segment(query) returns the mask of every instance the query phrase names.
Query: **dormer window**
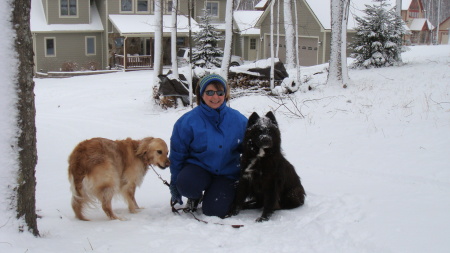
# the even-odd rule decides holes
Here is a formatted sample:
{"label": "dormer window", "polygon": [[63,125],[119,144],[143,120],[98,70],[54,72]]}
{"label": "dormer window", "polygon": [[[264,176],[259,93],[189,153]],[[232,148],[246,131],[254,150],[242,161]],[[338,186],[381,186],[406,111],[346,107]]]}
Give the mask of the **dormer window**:
{"label": "dormer window", "polygon": [[132,12],[133,10],[133,1],[131,0],[121,0],[121,4],[120,11],[123,12]]}
{"label": "dormer window", "polygon": [[173,5],[173,1],[167,1],[167,13],[170,14],[172,13]]}
{"label": "dormer window", "polygon": [[206,10],[212,18],[213,17],[218,17],[219,15],[219,2],[207,2],[206,5]]}
{"label": "dormer window", "polygon": [[77,16],[77,0],[60,0],[60,15],[63,16]]}
{"label": "dormer window", "polygon": [[146,13],[150,11],[149,8],[150,7],[149,0],[137,0],[137,12],[146,12]]}

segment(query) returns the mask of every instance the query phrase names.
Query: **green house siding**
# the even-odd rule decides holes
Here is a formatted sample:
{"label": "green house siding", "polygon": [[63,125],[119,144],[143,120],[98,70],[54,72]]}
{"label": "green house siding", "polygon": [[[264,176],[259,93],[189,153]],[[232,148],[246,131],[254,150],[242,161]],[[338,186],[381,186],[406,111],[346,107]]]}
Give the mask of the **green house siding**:
{"label": "green house siding", "polygon": [[[35,47],[36,59],[36,70],[40,72],[59,71],[64,70],[64,65],[68,62],[74,63],[74,66],[78,66],[74,70],[89,70],[91,66],[95,66],[98,69],[102,69],[103,64],[102,60],[103,52],[102,46],[103,38],[101,33],[55,33],[53,34],[35,34],[34,39],[36,42]],[[54,38],[55,44],[55,55],[50,57],[45,55],[46,50],[46,46],[45,44],[46,38]],[[87,36],[95,38],[95,55],[87,55],[86,50],[86,38]]]}
{"label": "green house siding", "polygon": [[[299,25],[298,28],[300,65],[307,66],[319,64],[323,63],[324,58],[322,57],[325,49],[324,46],[325,33],[315,17],[307,6],[304,1],[301,0],[297,2],[297,8],[298,14],[297,16]],[[284,16],[283,4],[280,5],[280,10],[278,13],[278,5],[274,4],[274,45],[277,44],[279,51],[279,57],[282,62],[286,62],[285,45],[284,31],[285,31],[283,18]],[[271,19],[270,13],[265,16],[264,20],[261,25],[261,32],[264,36],[264,40],[261,58],[270,58],[270,25]],[[278,28],[280,31],[280,39],[278,44],[277,41],[276,32]],[[278,20],[277,14],[280,13],[279,28],[277,24]],[[295,24],[295,16],[293,12],[293,21]]]}
{"label": "green house siding", "polygon": [[90,20],[89,18],[90,6],[90,1],[86,0],[77,0],[77,16],[60,16],[60,0],[47,0],[45,6],[44,4],[44,9],[47,15],[48,24],[89,24]]}

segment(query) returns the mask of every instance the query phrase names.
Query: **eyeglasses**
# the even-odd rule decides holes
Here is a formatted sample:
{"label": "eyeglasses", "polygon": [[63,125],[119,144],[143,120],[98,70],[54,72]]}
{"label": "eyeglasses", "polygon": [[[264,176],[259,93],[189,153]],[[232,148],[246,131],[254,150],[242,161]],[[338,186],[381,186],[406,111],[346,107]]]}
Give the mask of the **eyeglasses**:
{"label": "eyeglasses", "polygon": [[207,96],[214,96],[212,95],[217,94],[219,96],[224,96],[225,94],[226,93],[222,90],[215,91],[211,90],[208,90],[204,92]]}

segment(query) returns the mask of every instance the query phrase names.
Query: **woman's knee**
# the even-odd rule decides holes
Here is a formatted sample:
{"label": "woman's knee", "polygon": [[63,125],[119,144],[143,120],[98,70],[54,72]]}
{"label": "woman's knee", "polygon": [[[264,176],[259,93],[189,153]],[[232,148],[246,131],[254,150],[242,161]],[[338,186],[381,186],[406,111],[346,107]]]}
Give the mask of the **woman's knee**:
{"label": "woman's knee", "polygon": [[232,203],[234,199],[235,193],[235,188],[232,180],[226,179],[220,179],[218,180],[214,180],[211,185],[205,192],[202,207],[203,213],[208,216],[212,216],[225,217],[227,214]]}
{"label": "woman's knee", "polygon": [[194,165],[188,165],[181,170],[177,178],[177,187],[181,195],[190,198],[196,199],[201,197],[204,190],[209,184],[211,180],[210,177],[209,172],[198,166]]}

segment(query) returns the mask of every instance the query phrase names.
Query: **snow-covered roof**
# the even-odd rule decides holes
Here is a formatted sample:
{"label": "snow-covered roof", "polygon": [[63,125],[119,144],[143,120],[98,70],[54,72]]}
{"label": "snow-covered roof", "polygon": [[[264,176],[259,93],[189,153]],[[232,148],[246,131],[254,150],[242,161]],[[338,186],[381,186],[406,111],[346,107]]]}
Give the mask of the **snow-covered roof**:
{"label": "snow-covered roof", "polygon": [[234,19],[236,23],[241,34],[242,35],[259,35],[260,33],[260,29],[255,27],[256,22],[258,21],[261,16],[263,12],[264,11],[235,11],[233,15],[234,15]]}
{"label": "snow-covered roof", "polygon": [[[331,29],[331,11],[330,0],[305,0],[312,10],[321,24],[322,24],[323,28],[327,30]],[[364,9],[366,8],[365,5],[372,5],[377,3],[372,0],[351,0],[349,11],[348,29],[354,29],[357,25],[357,21],[356,23],[355,17],[361,17],[365,16]],[[394,0],[387,0],[386,2],[391,4],[391,7],[395,7],[396,1]]]}
{"label": "snow-covered roof", "polygon": [[260,9],[264,7],[269,0],[261,0],[261,1],[253,7],[256,9]]}
{"label": "snow-covered roof", "polygon": [[409,27],[411,31],[420,31],[423,29],[424,25],[427,25],[429,30],[433,30],[435,28],[428,19],[422,18],[415,18],[417,19],[413,19]]}
{"label": "snow-covered roof", "polygon": [[[117,28],[118,32],[123,36],[150,34],[155,33],[154,24],[155,15],[128,15],[110,14],[109,19],[113,25]],[[188,17],[180,15],[177,18],[177,33],[189,33],[188,24]],[[163,33],[170,33],[171,31],[172,15],[163,15]],[[198,23],[193,19],[191,17],[191,31],[195,32],[199,31]]]}
{"label": "snow-covered roof", "polygon": [[96,5],[91,5],[91,9],[90,11],[91,15],[91,19],[89,24],[47,24],[42,3],[41,0],[31,0],[30,21],[30,28],[31,32],[37,33],[42,32],[68,32],[83,31],[98,32],[104,30]]}
{"label": "snow-covered roof", "polygon": [[402,10],[407,10],[411,4],[412,0],[402,0]]}
{"label": "snow-covered roof", "polygon": [[[311,10],[324,30],[331,30],[331,11],[330,0],[305,0]],[[372,5],[376,3],[372,0],[351,0],[349,12],[348,29],[354,29],[357,25],[355,18],[356,16],[360,17],[365,16],[364,10],[366,5]],[[394,7],[396,3],[396,0],[385,0],[392,5],[390,7]],[[270,13],[270,6],[264,12],[264,17]],[[262,0],[259,4],[264,1],[271,1],[269,0]],[[261,19],[258,23],[259,26],[262,20]]]}

